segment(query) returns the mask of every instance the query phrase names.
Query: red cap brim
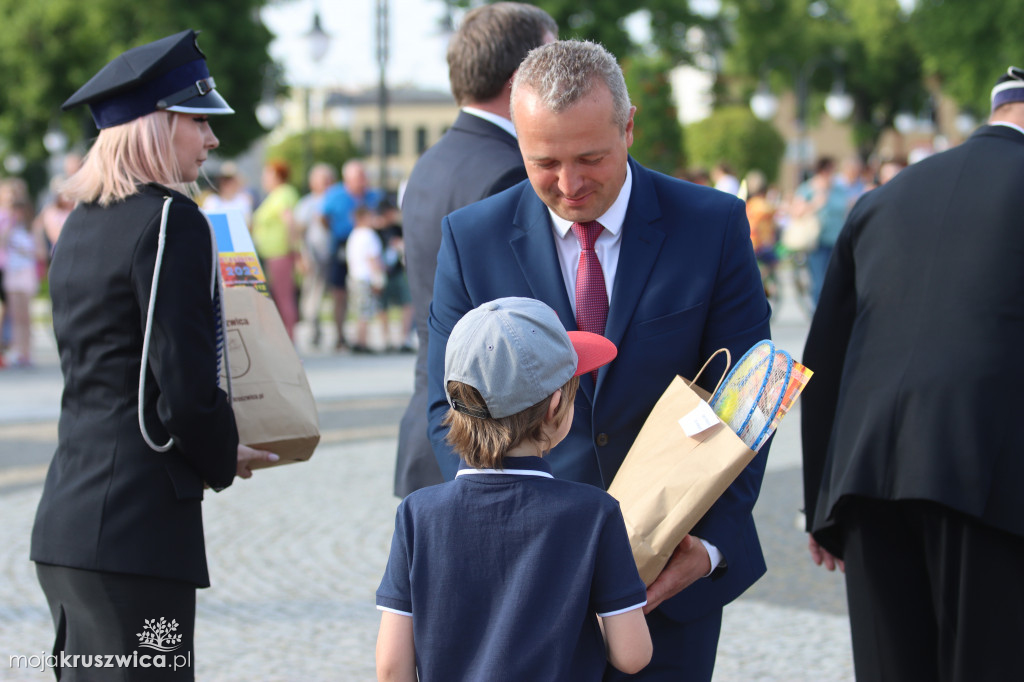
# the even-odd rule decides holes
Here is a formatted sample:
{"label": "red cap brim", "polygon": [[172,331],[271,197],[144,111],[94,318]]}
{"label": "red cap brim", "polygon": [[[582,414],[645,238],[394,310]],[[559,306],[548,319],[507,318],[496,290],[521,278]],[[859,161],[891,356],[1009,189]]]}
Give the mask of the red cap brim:
{"label": "red cap brim", "polygon": [[601,335],[582,331],[569,331],[568,336],[578,356],[578,364],[574,376],[581,376],[597,369],[613,360],[617,354],[617,348],[611,341]]}

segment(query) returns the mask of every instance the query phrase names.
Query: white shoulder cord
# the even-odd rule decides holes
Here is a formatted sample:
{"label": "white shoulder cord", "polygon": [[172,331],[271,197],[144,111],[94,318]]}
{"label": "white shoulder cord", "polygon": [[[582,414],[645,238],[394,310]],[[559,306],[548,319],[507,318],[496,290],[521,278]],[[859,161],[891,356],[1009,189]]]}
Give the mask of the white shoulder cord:
{"label": "white shoulder cord", "polygon": [[[167,452],[173,445],[173,437],[162,446],[155,444],[149,435],[144,422],[144,404],[145,382],[148,366],[148,358],[154,312],[160,272],[165,245],[168,216],[172,198],[166,197],[163,205],[158,240],[158,244],[144,334],[139,383],[138,402],[138,418],[141,434],[149,447],[158,452]],[[227,346],[226,319],[224,312],[223,286],[219,265],[219,256],[212,225],[210,225],[213,263],[211,275],[211,298],[216,295],[219,301],[219,320],[223,361],[227,388],[228,404],[231,404],[232,390]]]}
{"label": "white shoulder cord", "polygon": [[173,446],[173,438],[169,438],[166,444],[160,446],[154,443],[150,437],[144,422],[144,404],[145,382],[148,366],[149,349],[160,270],[165,246],[167,222],[172,199],[169,195],[165,199],[162,210],[161,221],[158,236],[158,244],[147,314],[140,367],[140,373],[138,395],[138,419],[141,433],[145,441],[150,448],[158,452],[166,452]]}

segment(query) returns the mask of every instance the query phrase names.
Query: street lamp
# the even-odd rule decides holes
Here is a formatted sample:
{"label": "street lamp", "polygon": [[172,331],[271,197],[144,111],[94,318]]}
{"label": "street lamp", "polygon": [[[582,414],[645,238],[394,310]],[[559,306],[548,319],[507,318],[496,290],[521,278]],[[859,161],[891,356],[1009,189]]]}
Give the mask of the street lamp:
{"label": "street lamp", "polygon": [[[330,46],[330,36],[323,30],[318,8],[314,8],[312,28],[305,34],[311,60],[315,67],[326,55]],[[312,119],[311,113],[312,103],[312,84],[306,86],[305,99],[305,118],[303,172],[300,184],[305,187],[313,161],[311,133]]]}
{"label": "street lamp", "polygon": [[388,95],[386,80],[386,71],[389,55],[388,0],[376,0],[376,20],[377,58],[379,70],[378,99],[379,123],[379,186],[382,192],[386,192],[388,183],[387,164],[387,117]]}
{"label": "street lamp", "polygon": [[[797,130],[797,163],[799,171],[799,180],[803,181],[807,175],[810,164],[808,156],[807,117],[810,81],[816,69],[823,65],[828,65],[834,71],[835,81],[833,87],[825,102],[826,113],[839,123],[845,120],[852,114],[854,107],[854,100],[845,90],[841,69],[831,57],[814,57],[797,66],[790,63],[794,84],[797,109],[795,122]],[[764,72],[757,89],[750,102],[752,112],[759,120],[772,120],[778,109],[778,99],[771,91]]]}

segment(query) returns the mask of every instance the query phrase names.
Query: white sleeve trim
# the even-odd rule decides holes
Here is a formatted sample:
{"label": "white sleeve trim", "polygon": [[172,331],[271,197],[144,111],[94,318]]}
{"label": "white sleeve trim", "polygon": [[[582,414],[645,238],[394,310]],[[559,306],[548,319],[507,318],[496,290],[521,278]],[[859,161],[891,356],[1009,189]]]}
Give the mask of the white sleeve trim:
{"label": "white sleeve trim", "polygon": [[376,606],[377,610],[392,613],[403,616],[412,617],[413,615],[412,613],[399,610],[379,605]]}
{"label": "white sleeve trim", "polygon": [[641,608],[647,605],[647,600],[645,600],[638,604],[621,609],[609,612],[601,613],[596,614],[603,618],[617,615]]}

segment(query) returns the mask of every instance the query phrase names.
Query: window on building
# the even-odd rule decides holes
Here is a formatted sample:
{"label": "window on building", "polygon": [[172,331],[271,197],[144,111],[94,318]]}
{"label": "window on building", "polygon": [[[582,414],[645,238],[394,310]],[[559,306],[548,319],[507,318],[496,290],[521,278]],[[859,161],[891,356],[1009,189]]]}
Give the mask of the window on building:
{"label": "window on building", "polygon": [[426,151],[428,147],[427,130],[425,126],[421,126],[416,129],[416,153],[419,155]]}
{"label": "window on building", "polygon": [[398,128],[387,128],[385,140],[385,152],[387,156],[398,156],[400,152],[399,147],[400,136]]}

